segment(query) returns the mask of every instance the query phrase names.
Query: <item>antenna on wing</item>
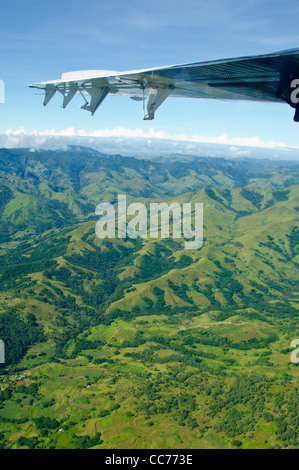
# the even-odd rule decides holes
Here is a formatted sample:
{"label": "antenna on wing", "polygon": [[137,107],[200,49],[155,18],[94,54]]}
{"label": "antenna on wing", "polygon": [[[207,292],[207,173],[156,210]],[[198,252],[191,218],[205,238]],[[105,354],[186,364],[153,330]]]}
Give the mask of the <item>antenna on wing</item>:
{"label": "antenna on wing", "polygon": [[[143,101],[143,120],[153,120],[155,112],[170,94],[173,88],[170,86],[156,87],[149,85],[145,78],[140,84],[142,91],[142,97],[137,95],[130,96],[132,100],[139,101]],[[147,107],[145,108],[146,97],[145,96],[145,89],[149,87],[149,94],[147,103]]]}
{"label": "antenna on wing", "polygon": [[144,120],[153,120],[155,112],[170,94],[173,88],[169,86],[161,87],[155,87],[151,86],[149,91],[149,95],[147,105],[147,112],[146,116],[144,113]]}

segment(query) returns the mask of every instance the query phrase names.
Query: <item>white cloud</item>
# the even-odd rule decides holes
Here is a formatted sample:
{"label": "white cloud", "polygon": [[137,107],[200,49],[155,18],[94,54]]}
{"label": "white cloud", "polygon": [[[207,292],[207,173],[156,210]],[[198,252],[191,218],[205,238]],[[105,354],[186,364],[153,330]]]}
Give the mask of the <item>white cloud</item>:
{"label": "white cloud", "polygon": [[251,151],[249,150],[241,150],[239,149],[241,148],[232,146],[229,150],[232,154],[233,156],[240,157],[250,157],[251,155]]}
{"label": "white cloud", "polygon": [[191,136],[184,134],[169,134],[161,130],[155,130],[152,128],[145,130],[139,128],[135,129],[131,129],[124,127],[119,127],[91,130],[78,129],[71,127],[62,130],[50,129],[42,131],[33,130],[28,132],[25,128],[21,127],[18,129],[7,129],[0,137],[0,146],[9,148],[26,146],[41,148],[46,146],[55,138],[75,138],[79,137],[103,139],[112,138],[121,138],[132,139],[136,138],[149,140],[154,139],[167,140],[175,142],[218,144],[233,146],[230,148],[236,152],[241,151],[236,147],[250,147],[270,149],[280,149],[287,148],[286,144],[282,142],[272,141],[263,141],[259,136],[243,137],[230,137],[226,134],[222,134],[218,136],[207,137],[194,134]]}

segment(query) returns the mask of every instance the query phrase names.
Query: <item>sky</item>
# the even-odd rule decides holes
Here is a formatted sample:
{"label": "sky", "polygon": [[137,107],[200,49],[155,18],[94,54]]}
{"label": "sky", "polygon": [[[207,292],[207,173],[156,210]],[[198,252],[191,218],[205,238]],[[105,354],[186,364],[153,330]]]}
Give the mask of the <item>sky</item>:
{"label": "sky", "polygon": [[30,136],[30,145],[35,141],[44,142],[50,137],[93,136],[94,140],[141,137],[146,142],[155,139],[171,142],[221,143],[235,147],[252,146],[271,148],[298,148],[299,155],[299,123],[293,123],[293,109],[284,104],[271,104],[179,99],[168,98],[158,110],[154,121],[143,121],[142,104],[126,97],[108,96],[94,116],[80,108],[83,99],[77,95],[65,110],[61,108],[62,97],[56,95],[46,108],[42,106],[43,97],[38,95],[38,90],[27,88],[28,84],[60,78],[61,74],[69,71],[91,69],[130,70],[266,53],[299,47],[299,2],[295,0],[286,2],[274,0],[183,0],[154,0],[150,2],[111,0],[65,0],[46,2],[34,0],[13,0],[1,4],[0,51],[0,78],[5,86],[5,102],[0,104],[0,146],[22,146]]}

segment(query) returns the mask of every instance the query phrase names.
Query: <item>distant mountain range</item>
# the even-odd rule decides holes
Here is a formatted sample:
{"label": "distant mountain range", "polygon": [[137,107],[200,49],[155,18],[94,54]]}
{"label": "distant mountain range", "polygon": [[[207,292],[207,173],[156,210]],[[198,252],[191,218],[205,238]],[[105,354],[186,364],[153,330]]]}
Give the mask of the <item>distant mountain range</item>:
{"label": "distant mountain range", "polygon": [[[120,153],[120,154],[138,158],[150,158],[159,159],[163,156],[173,155],[177,158],[182,158],[190,156],[196,157],[201,156],[234,159],[245,158],[293,161],[294,160],[299,161],[299,148],[287,147],[285,144],[277,142],[259,142],[259,138],[252,137],[252,145],[244,145],[238,139],[232,140],[233,144],[227,144],[207,142],[205,138],[195,137],[188,140],[181,136],[170,138],[166,136],[159,138],[149,132],[149,136],[137,137],[130,137],[121,134],[121,129],[120,134],[113,137],[97,136],[81,136],[53,135],[45,133],[38,134],[34,133],[20,132],[0,135],[0,148],[25,148],[37,150],[55,150],[76,145],[95,149],[105,154],[111,154]],[[221,140],[221,136],[213,139],[216,141]],[[224,140],[227,136],[223,136]]]}
{"label": "distant mountain range", "polygon": [[299,165],[295,162],[277,162],[269,160],[255,160],[247,159],[229,160],[222,158],[192,157],[178,158],[170,156],[157,160],[145,160],[117,155],[106,155],[88,148],[72,146],[67,150],[54,150],[31,151],[28,149],[0,150],[0,169],[2,233],[1,237],[8,240],[9,235],[17,232],[30,234],[37,233],[42,229],[69,224],[88,219],[94,213],[95,205],[102,201],[114,201],[118,193],[126,193],[129,197],[140,198],[173,197],[186,193],[219,186],[227,188],[247,187],[253,189],[269,189],[280,190],[293,185],[298,181]]}

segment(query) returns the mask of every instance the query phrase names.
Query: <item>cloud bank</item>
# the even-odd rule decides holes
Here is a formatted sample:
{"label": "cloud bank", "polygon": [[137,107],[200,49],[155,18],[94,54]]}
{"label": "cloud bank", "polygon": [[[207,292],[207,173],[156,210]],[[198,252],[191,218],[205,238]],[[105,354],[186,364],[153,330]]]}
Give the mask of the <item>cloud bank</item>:
{"label": "cloud bank", "polygon": [[32,137],[32,142],[36,142],[36,145],[43,145],[49,137],[81,137],[104,138],[114,138],[123,137],[128,138],[161,139],[182,142],[209,143],[215,144],[230,145],[246,146],[264,148],[284,148],[288,147],[285,143],[272,141],[262,141],[259,136],[245,137],[246,138],[236,137],[229,137],[225,134],[213,137],[208,137],[197,135],[189,136],[185,134],[176,134],[172,135],[160,130],[157,131],[152,128],[146,131],[142,129],[131,129],[124,127],[117,127],[110,129],[103,129],[91,130],[77,129],[71,127],[61,130],[50,129],[42,131],[27,131],[25,128],[21,127],[15,130],[11,129],[7,129],[0,137],[0,143],[9,146],[11,142],[14,145],[27,139]]}
{"label": "cloud bank", "polygon": [[230,137],[225,134],[210,137],[197,135],[175,134],[169,134],[164,131],[152,128],[145,130],[140,128],[134,129],[119,127],[91,130],[78,129],[71,127],[62,130],[50,129],[42,131],[29,131],[21,127],[17,129],[7,129],[0,137],[0,148],[29,148],[33,150],[46,149],[64,148],[70,145],[80,145],[93,148],[108,153],[118,153],[139,156],[166,154],[179,154],[232,157],[236,158],[247,157],[264,157],[268,158],[297,159],[299,154],[299,149],[289,149],[285,143],[273,141],[263,141],[259,136],[243,137]]}

